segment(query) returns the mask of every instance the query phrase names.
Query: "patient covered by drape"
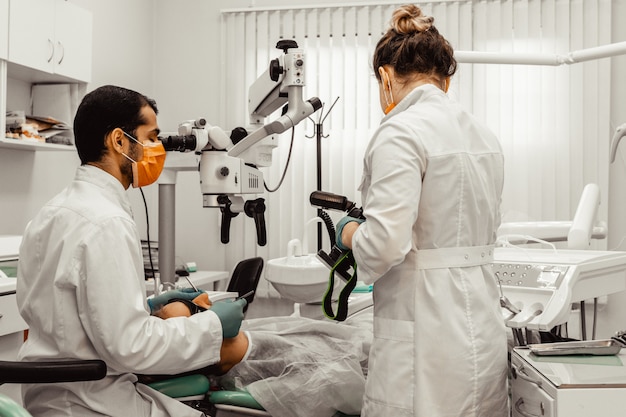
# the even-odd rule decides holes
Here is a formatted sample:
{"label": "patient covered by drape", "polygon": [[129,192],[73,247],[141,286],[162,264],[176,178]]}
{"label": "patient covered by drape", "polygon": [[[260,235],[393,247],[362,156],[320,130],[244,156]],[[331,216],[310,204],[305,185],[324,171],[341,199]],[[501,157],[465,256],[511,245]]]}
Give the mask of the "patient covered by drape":
{"label": "patient covered by drape", "polygon": [[350,415],[356,415],[360,413],[367,372],[367,362],[372,336],[372,314],[360,314],[341,323],[325,320],[316,320],[299,317],[275,317],[247,320],[242,323],[242,330],[247,332],[250,343],[247,357],[220,377],[212,377],[213,383],[224,389],[245,389],[274,417],[292,416],[305,417],[331,417],[338,411]]}

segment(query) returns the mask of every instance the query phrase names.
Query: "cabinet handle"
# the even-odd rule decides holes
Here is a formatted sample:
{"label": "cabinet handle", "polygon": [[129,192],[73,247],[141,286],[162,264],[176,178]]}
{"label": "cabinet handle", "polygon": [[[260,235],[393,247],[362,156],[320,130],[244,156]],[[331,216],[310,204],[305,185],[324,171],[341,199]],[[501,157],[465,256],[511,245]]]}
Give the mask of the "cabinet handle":
{"label": "cabinet handle", "polygon": [[523,364],[519,368],[514,365],[512,365],[512,373],[514,378],[520,377],[519,378],[529,382],[535,384],[539,387],[543,386],[542,385],[542,381],[540,380],[535,380],[533,379],[525,373],[525,369]]}
{"label": "cabinet handle", "polygon": [[514,406],[516,412],[524,417],[541,417],[545,415],[545,410],[543,404],[543,402],[540,403],[541,415],[533,414],[531,414],[527,412],[522,409],[524,402],[523,398],[519,398],[516,402]]}
{"label": "cabinet handle", "polygon": [[50,46],[50,55],[46,62],[50,63],[51,62],[54,56],[54,44],[50,38],[48,38],[48,42]]}
{"label": "cabinet handle", "polygon": [[61,57],[59,61],[58,62],[59,66],[61,64],[64,58],[64,48],[63,44],[59,41],[58,40],[58,45],[61,49]]}
{"label": "cabinet handle", "polygon": [[3,314],[1,312],[0,315],[0,319],[3,318]]}

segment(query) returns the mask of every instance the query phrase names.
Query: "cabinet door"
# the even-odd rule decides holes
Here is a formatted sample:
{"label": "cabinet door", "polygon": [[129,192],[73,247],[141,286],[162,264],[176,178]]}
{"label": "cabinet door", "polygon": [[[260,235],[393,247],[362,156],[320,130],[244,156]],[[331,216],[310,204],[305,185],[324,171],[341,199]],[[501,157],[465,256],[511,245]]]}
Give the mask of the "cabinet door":
{"label": "cabinet door", "polygon": [[81,8],[65,0],[56,0],[55,23],[55,43],[54,72],[61,75],[81,81],[89,82],[91,78],[92,54],[92,15],[90,11]]}
{"label": "cabinet door", "polygon": [[6,60],[8,57],[8,38],[9,0],[0,0],[0,59]]}
{"label": "cabinet door", "polygon": [[53,73],[54,63],[54,2],[47,0],[10,0],[9,15],[9,46],[8,51],[9,61],[45,72]]}

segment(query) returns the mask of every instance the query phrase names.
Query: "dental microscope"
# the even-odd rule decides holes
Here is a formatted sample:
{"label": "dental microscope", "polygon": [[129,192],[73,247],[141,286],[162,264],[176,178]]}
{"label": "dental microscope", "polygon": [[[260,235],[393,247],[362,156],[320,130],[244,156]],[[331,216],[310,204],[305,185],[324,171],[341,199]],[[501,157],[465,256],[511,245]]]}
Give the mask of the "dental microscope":
{"label": "dental microscope", "polygon": [[[304,101],[302,92],[305,85],[305,55],[294,40],[280,40],[275,47],[283,51],[282,55],[270,61],[268,68],[249,88],[248,106],[250,128],[236,127],[227,134],[221,127],[211,125],[204,119],[188,120],[179,124],[177,134],[160,137],[165,149],[170,152],[163,172],[159,180],[159,268],[163,287],[172,286],[175,279],[174,252],[174,208],[176,173],[180,171],[199,171],[203,207],[220,209],[222,214],[220,231],[221,243],[228,243],[231,220],[241,212],[254,219],[257,235],[257,245],[264,246],[267,240],[264,215],[266,206],[263,198],[247,199],[243,196],[264,193],[263,173],[258,168],[271,166],[272,151],[276,146],[277,136],[295,126],[322,107],[321,101],[316,96]],[[265,119],[283,106],[282,115],[266,124]],[[185,154],[192,153],[194,160],[191,164]]]}

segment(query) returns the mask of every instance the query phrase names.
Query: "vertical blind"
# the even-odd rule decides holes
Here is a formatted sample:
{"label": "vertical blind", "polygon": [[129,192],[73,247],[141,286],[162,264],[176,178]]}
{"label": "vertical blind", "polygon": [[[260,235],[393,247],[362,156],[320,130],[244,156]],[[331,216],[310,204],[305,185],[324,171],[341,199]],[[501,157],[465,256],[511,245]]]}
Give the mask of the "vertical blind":
{"label": "vertical blind", "polygon": [[[290,165],[282,187],[275,193],[265,193],[266,204],[267,246],[256,246],[255,228],[251,221],[233,221],[230,240],[237,243],[227,255],[229,265],[244,257],[259,256],[269,259],[285,256],[289,239],[305,237],[309,253],[316,252],[318,243],[314,225],[308,221],[316,217],[316,209],[309,204],[309,194],[317,189],[316,178],[317,167],[315,124],[324,116],[321,162],[322,189],[345,196],[360,205],[359,185],[362,169],[362,157],[370,137],[382,117],[371,59],[376,43],[386,29],[396,4],[302,7],[298,8],[229,10],[222,11],[222,126],[227,129],[244,125],[248,122],[247,89],[268,67],[270,61],[283,53],[275,47],[280,39],[294,39],[305,53],[306,73],[304,98],[319,97],[324,104],[323,110],[297,126]],[[598,218],[607,219],[610,82],[610,64],[608,58],[573,65],[551,66],[461,63],[448,94],[490,127],[500,139],[506,159],[502,212],[504,221],[527,221],[572,220],[583,187],[588,183],[599,184],[603,198]],[[414,2],[434,18],[437,27],[457,51],[560,54],[611,43],[611,0],[476,0],[462,1]],[[263,169],[267,185],[272,189],[278,182],[287,161],[291,132],[286,132],[279,137],[272,165]],[[258,295],[272,291],[268,283],[261,283]],[[328,238],[324,232],[323,248],[329,249]],[[344,213],[330,213],[337,221]],[[327,112],[338,96],[337,104]]]}

